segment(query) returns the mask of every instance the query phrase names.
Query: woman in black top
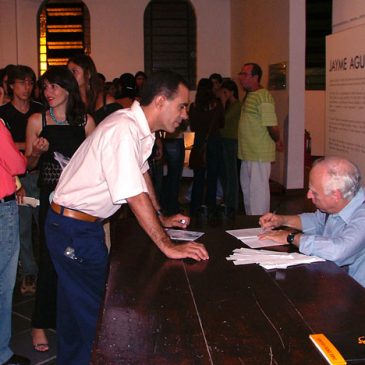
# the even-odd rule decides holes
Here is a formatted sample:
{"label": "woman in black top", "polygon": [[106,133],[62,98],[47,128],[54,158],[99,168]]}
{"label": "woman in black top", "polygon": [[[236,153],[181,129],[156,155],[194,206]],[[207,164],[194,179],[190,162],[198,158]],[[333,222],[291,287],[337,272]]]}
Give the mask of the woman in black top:
{"label": "woman in black top", "polygon": [[[222,105],[216,98],[213,92],[213,85],[210,79],[203,78],[199,81],[197,91],[195,102],[190,106],[189,113],[189,119],[191,131],[195,132],[194,143],[194,147],[200,147],[207,141],[206,158],[206,167],[194,169],[194,173],[190,207],[190,213],[195,214],[205,209],[205,204],[210,214],[216,213],[216,197],[218,177],[222,168],[222,151],[220,130],[224,125],[224,110]],[[206,189],[205,186],[205,174],[206,176]]]}

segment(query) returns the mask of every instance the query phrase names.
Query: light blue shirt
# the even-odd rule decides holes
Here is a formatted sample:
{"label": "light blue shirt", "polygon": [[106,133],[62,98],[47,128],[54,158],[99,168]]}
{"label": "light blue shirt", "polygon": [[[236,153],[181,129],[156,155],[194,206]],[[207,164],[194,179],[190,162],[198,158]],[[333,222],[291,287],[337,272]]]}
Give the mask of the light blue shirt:
{"label": "light blue shirt", "polygon": [[303,234],[300,239],[299,251],[307,255],[314,255],[334,262],[339,266],[344,266],[348,270],[348,274],[351,276],[365,288],[365,206],[364,202],[365,198],[364,190],[360,189],[354,197],[339,213],[329,215],[326,223],[326,214],[318,210],[314,213],[305,213],[299,215],[301,220]]}

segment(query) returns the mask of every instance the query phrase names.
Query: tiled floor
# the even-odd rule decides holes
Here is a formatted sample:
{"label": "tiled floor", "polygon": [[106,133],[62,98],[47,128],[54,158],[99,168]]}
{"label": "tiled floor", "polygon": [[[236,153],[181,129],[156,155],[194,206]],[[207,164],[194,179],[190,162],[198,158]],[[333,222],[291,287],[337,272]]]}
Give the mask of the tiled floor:
{"label": "tiled floor", "polygon": [[39,365],[43,364],[52,365],[56,365],[56,334],[54,330],[47,331],[48,340],[50,345],[50,350],[45,353],[36,352],[32,347],[31,332],[30,325],[31,327],[31,316],[33,311],[34,301],[34,297],[23,297],[20,293],[18,284],[14,290],[13,307],[13,323],[12,344],[12,348],[15,353],[29,358],[32,365]]}
{"label": "tiled floor", "polygon": [[[34,351],[32,347],[30,327],[31,319],[34,303],[34,298],[30,297],[23,297],[20,293],[18,284],[14,290],[13,311],[13,328],[12,347],[14,352],[20,355],[28,357],[31,361],[31,365],[51,365],[56,364],[56,332],[52,330],[47,332],[50,346],[50,350],[45,353],[41,353]],[[305,211],[310,211],[314,208],[309,200],[305,198],[305,193],[301,192],[284,194],[280,188],[273,183],[271,186],[271,206],[272,210],[276,209],[279,214],[296,214]],[[184,197],[189,186],[189,180],[187,180],[183,186],[181,199],[184,203],[185,210],[187,205]]]}

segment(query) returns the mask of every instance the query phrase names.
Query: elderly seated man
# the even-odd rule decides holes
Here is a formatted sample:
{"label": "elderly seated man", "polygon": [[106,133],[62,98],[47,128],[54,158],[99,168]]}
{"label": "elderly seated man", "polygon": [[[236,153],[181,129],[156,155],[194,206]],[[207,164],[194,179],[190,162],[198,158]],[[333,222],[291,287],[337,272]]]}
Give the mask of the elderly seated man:
{"label": "elderly seated man", "polygon": [[[266,230],[260,237],[272,239],[277,242],[293,244],[298,247],[299,251],[307,255],[314,255],[334,262],[341,267],[345,267],[349,274],[365,288],[365,201],[364,191],[361,185],[361,177],[358,167],[346,159],[338,157],[327,157],[316,161],[310,173],[309,180],[309,189],[307,195],[317,208],[316,212],[297,215],[279,215],[271,213],[264,214],[260,219],[260,226]],[[300,231],[300,233],[286,230],[270,230],[281,226],[286,226]]]}

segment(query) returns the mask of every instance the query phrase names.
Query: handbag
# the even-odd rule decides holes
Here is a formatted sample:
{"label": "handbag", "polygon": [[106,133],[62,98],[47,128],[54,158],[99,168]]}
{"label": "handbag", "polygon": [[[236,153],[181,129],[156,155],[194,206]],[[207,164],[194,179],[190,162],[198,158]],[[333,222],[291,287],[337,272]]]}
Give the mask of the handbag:
{"label": "handbag", "polygon": [[206,159],[207,141],[203,141],[205,142],[200,146],[193,146],[189,157],[189,168],[194,169],[192,170],[205,168],[206,164]]}

